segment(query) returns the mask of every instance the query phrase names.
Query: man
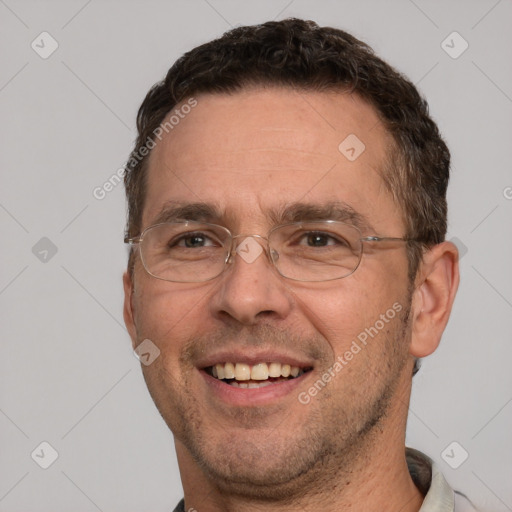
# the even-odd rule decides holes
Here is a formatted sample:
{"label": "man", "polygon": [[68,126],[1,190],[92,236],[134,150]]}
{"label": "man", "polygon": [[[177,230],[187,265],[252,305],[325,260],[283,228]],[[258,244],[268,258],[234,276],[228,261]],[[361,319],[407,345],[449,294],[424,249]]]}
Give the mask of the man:
{"label": "man", "polygon": [[129,206],[127,242],[133,245],[125,278],[125,319],[135,350],[143,346],[147,361],[142,370],[151,395],[174,437],[185,497],[175,510],[220,511],[454,511],[471,510],[469,502],[452,491],[436,467],[423,453],[403,447],[412,380],[419,359],[435,351],[447,322],[458,284],[458,254],[455,245],[445,241],[449,152],[414,85],[373,54],[370,48],[345,32],[295,19],[236,29],[182,56],[162,81],[150,90],[138,113],[138,139],[127,166],[125,181]]}

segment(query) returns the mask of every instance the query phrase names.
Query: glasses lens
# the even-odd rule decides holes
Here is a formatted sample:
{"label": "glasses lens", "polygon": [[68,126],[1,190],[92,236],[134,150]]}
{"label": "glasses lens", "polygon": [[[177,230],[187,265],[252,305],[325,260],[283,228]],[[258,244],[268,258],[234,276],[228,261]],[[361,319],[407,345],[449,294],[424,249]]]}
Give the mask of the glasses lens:
{"label": "glasses lens", "polygon": [[201,282],[209,280],[220,274],[224,267],[228,252],[230,235],[228,231],[221,227],[208,224],[185,222],[181,223],[170,223],[160,224],[149,228],[143,233],[141,245],[141,257],[145,268],[153,276],[164,280],[176,282]]}
{"label": "glasses lens", "polygon": [[354,272],[359,264],[362,252],[361,233],[356,227],[336,221],[325,221],[323,222],[313,222],[299,223],[282,226],[272,231],[269,240],[272,250],[273,260],[280,274],[288,278],[301,281],[325,281],[343,278]]}

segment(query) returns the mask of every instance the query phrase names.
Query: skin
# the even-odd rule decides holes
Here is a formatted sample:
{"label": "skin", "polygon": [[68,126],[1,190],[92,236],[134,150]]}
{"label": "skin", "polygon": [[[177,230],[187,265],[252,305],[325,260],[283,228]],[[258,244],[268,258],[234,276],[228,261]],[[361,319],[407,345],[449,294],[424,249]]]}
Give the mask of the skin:
{"label": "skin", "polygon": [[[164,282],[148,275],[137,257],[133,275],[124,275],[125,302],[124,316],[134,347],[148,337],[162,352],[150,366],[143,366],[144,376],[157,407],[173,433],[185,495],[186,510],[192,507],[201,512],[275,510],[345,510],[418,511],[423,498],[410,479],[404,455],[405,431],[414,357],[423,357],[435,351],[447,321],[458,284],[457,249],[448,241],[427,251],[412,288],[407,277],[405,244],[365,244],[362,261],[355,273],[341,280],[306,284],[279,277],[265,256],[249,264],[236,255],[222,275],[208,282],[191,284]],[[276,222],[271,213],[295,201],[320,206],[332,201],[343,201],[368,219],[372,229],[362,235],[404,236],[402,215],[382,181],[381,170],[390,141],[373,108],[355,95],[338,93],[297,92],[285,88],[250,89],[231,95],[198,95],[198,105],[151,151],[142,228],[152,225],[168,201],[212,203],[221,215],[208,221],[223,225],[235,233],[266,235]],[[198,365],[203,358],[220,350],[236,350],[246,355],[270,347],[309,363],[313,368],[294,391],[267,403],[237,405],[224,400],[207,385]],[[397,302],[403,309],[306,405],[299,403],[298,394],[307,390],[350,348],[352,341]],[[356,134],[367,148],[353,163],[340,153],[338,145],[350,134]]]}

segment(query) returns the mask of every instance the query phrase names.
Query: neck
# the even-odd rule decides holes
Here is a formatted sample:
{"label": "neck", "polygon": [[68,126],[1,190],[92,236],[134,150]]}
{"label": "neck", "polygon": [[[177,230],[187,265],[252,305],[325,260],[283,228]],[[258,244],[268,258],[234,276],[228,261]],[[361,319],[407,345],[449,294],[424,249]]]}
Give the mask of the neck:
{"label": "neck", "polygon": [[215,482],[210,479],[193,459],[187,448],[176,439],[176,448],[185,497],[186,510],[195,509],[201,512],[250,512],[264,510],[270,512],[300,510],[312,512],[320,509],[324,512],[357,511],[404,512],[417,512],[421,506],[423,497],[412,481],[407,467],[405,455],[405,430],[410,391],[410,387],[397,397],[386,418],[373,429],[353,451],[358,455],[351,457],[350,468],[340,460],[322,461],[322,468],[317,468],[316,475],[323,475],[307,482],[308,475],[304,475],[304,484],[298,488],[307,490],[294,498],[283,501],[276,496],[276,501],[255,501],[240,495],[221,492]]}

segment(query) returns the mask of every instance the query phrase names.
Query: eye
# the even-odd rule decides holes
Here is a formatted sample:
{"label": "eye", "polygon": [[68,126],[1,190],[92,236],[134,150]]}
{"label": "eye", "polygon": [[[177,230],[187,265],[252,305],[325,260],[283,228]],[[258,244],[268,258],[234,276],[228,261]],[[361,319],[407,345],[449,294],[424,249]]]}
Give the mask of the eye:
{"label": "eye", "polygon": [[192,248],[190,249],[217,246],[221,245],[220,243],[215,241],[210,237],[203,233],[192,233],[181,234],[179,238],[173,239],[169,241],[169,247],[172,248],[176,247],[185,248]]}
{"label": "eye", "polygon": [[313,247],[323,247],[328,245],[332,245],[336,241],[331,237],[322,233],[309,233],[303,236],[307,245]]}
{"label": "eye", "polygon": [[309,247],[316,247],[339,246],[349,246],[348,242],[341,237],[332,235],[324,232],[307,232],[300,235],[297,239],[297,245],[305,245]]}

